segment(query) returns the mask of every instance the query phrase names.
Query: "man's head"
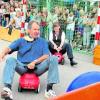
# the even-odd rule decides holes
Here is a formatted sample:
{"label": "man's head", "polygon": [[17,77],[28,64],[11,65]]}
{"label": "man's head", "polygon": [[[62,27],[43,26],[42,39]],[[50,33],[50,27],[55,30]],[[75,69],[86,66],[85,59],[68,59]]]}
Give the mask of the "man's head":
{"label": "man's head", "polygon": [[33,38],[37,38],[40,34],[40,30],[39,23],[35,21],[30,21],[28,25],[28,31],[29,35]]}
{"label": "man's head", "polygon": [[60,29],[60,23],[58,22],[54,22],[53,25],[53,30],[55,33],[59,33]]}
{"label": "man's head", "polygon": [[16,16],[19,17],[21,17],[21,11],[19,10],[16,11]]}

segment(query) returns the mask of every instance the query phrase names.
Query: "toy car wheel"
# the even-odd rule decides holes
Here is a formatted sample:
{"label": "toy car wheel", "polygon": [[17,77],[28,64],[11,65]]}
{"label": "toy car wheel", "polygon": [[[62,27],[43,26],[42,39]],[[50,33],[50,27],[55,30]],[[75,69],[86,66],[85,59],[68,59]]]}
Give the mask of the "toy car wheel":
{"label": "toy car wheel", "polygon": [[39,83],[38,89],[35,90],[35,93],[39,93],[40,89],[40,85]]}
{"label": "toy car wheel", "polygon": [[64,65],[65,62],[64,58],[61,63],[61,65]]}
{"label": "toy car wheel", "polygon": [[19,84],[18,88],[18,92],[22,92],[22,89]]}

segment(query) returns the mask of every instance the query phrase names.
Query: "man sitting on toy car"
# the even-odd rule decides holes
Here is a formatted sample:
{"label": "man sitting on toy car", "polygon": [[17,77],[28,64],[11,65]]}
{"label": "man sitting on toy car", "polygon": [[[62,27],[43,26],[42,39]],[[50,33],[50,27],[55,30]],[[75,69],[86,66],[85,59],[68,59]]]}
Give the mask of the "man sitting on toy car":
{"label": "man sitting on toy car", "polygon": [[[39,76],[46,72],[48,69],[47,85],[47,89],[45,91],[45,97],[47,97],[47,98],[55,96],[55,93],[52,88],[53,88],[53,84],[55,84],[59,82],[58,64],[58,58],[55,56],[51,56],[48,48],[48,42],[42,38],[40,36],[39,38],[40,28],[38,22],[34,21],[30,21],[28,25],[28,33],[29,35],[22,38],[18,39],[11,43],[9,47],[5,48],[1,54],[0,55],[0,60],[4,60],[3,59],[6,55],[15,51],[19,51],[17,53],[17,59],[13,57],[8,58],[6,61],[6,62],[3,75],[3,79],[4,87],[2,92],[1,93],[1,97],[5,99],[6,98],[10,98],[8,99],[13,100],[11,86],[12,88],[13,79],[15,71],[19,73],[19,74],[23,74],[23,73],[27,72],[27,68],[28,66],[28,69],[34,70],[34,73]],[[27,67],[25,67],[26,65]],[[35,68],[36,66],[36,70]]]}
{"label": "man sitting on toy car", "polygon": [[50,34],[49,39],[49,47],[50,51],[52,54],[58,51],[62,54],[66,53],[67,50],[67,54],[70,61],[70,65],[72,66],[77,64],[73,59],[73,54],[71,45],[69,43],[65,43],[65,33],[61,30],[59,22],[55,22],[53,25],[53,30]]}

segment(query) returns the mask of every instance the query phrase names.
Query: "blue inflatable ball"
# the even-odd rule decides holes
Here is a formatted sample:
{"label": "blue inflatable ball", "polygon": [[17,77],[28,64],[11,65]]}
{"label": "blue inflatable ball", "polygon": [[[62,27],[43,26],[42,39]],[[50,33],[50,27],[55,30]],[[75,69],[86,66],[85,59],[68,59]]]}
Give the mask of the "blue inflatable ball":
{"label": "blue inflatable ball", "polygon": [[67,92],[80,88],[94,83],[99,82],[100,82],[100,72],[98,71],[91,71],[93,72],[89,72],[82,74],[72,81],[72,83],[71,83],[66,91]]}

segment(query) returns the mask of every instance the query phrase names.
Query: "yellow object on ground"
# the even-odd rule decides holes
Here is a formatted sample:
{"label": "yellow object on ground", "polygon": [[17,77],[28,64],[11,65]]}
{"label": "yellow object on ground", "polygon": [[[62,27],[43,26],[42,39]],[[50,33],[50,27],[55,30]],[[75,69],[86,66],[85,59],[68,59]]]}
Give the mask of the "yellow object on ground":
{"label": "yellow object on ground", "polygon": [[0,39],[12,42],[13,41],[19,38],[20,38],[20,30],[18,30],[14,28],[11,30],[8,29],[10,28],[0,27]]}
{"label": "yellow object on ground", "polygon": [[97,65],[100,65],[100,45],[97,45],[94,50],[94,51],[93,55],[94,53],[93,58],[93,63]]}

